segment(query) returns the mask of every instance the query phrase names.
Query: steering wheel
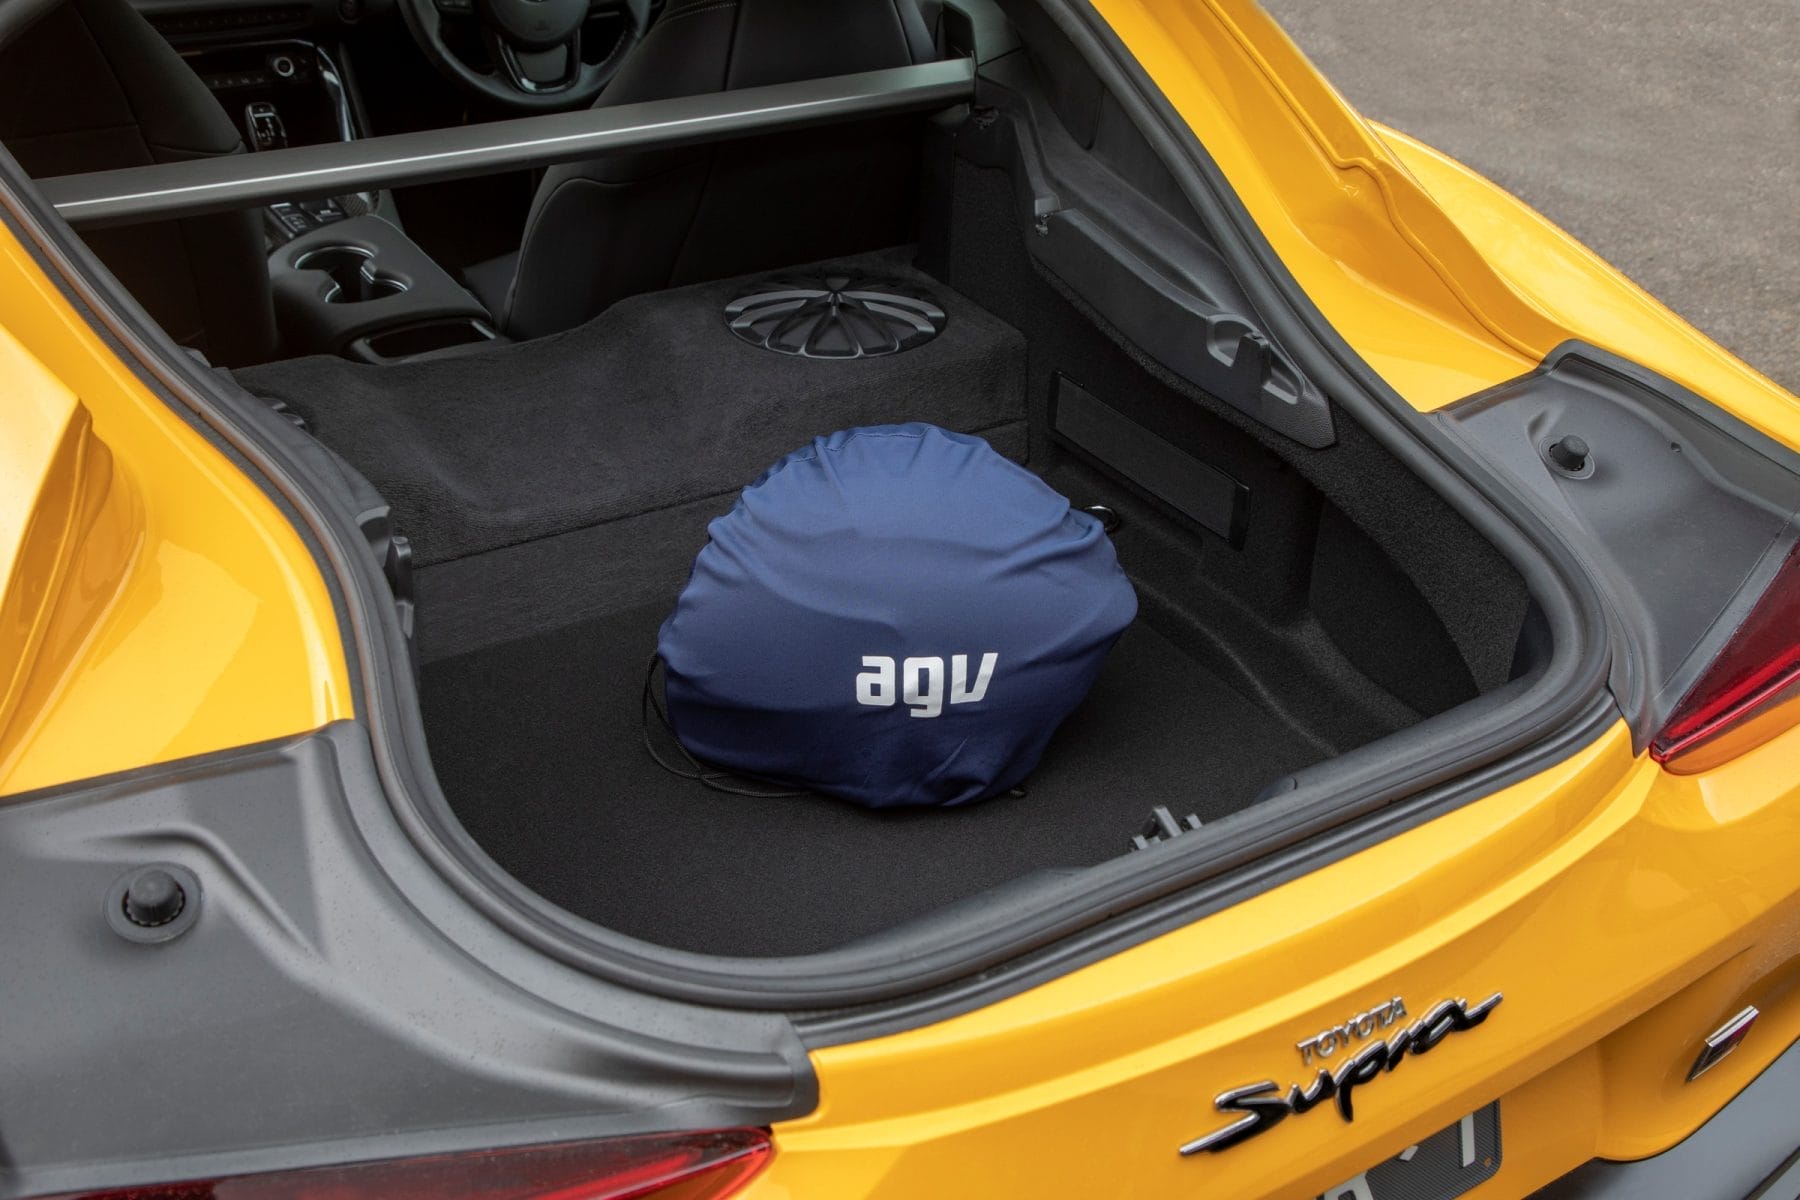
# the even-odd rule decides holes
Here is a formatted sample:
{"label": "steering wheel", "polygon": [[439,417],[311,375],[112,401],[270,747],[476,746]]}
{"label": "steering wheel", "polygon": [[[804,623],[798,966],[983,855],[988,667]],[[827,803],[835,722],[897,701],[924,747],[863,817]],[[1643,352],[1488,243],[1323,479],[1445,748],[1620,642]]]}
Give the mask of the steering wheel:
{"label": "steering wheel", "polygon": [[[591,105],[643,36],[648,21],[650,0],[398,0],[398,6],[412,35],[428,59],[446,76],[472,93],[510,107],[536,111],[559,110]],[[612,50],[598,64],[581,61],[581,30],[592,10],[619,12],[626,26]],[[475,20],[497,69],[491,73],[470,68],[444,41],[445,20]]]}

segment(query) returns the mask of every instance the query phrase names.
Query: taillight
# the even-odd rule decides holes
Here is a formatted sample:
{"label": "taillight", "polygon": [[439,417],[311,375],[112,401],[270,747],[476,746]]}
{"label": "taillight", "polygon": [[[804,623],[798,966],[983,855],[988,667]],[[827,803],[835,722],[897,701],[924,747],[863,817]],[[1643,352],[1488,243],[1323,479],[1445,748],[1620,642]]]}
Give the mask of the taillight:
{"label": "taillight", "polygon": [[1651,741],[1650,754],[1671,771],[1693,773],[1709,769],[1762,744],[1800,722],[1800,546],[1798,542],[1788,553],[1770,585],[1716,659],[1678,703],[1665,728]]}
{"label": "taillight", "polygon": [[642,1136],[430,1156],[66,1194],[47,1200],[375,1200],[660,1200],[713,1200],[735,1193],[766,1164],[773,1150],[766,1130],[728,1129],[702,1133]]}

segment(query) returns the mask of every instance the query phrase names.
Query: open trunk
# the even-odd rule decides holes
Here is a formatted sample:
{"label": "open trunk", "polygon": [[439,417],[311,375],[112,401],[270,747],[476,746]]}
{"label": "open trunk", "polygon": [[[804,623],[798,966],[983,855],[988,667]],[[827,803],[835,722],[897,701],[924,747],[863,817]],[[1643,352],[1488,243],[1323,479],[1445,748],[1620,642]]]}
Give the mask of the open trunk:
{"label": "open trunk", "polygon": [[[1287,775],[1456,707],[1522,673],[1528,595],[1518,573],[1455,512],[1334,405],[1327,436],[1287,437],[1167,364],[1182,351],[1146,345],[1117,326],[1117,292],[1059,274],[1030,243],[1050,235],[1021,211],[1019,159],[925,135],[919,244],[870,250],[779,274],[884,278],[927,291],[949,317],[940,336],[902,354],[835,360],[776,353],[738,339],[726,325],[725,305],[766,275],[706,282],[633,296],[569,333],[482,352],[379,367],[305,358],[239,372],[246,388],[298,410],[314,433],[378,486],[414,547],[422,710],[436,776],[465,829],[508,873],[554,904],[607,928],[671,948],[740,956],[795,955],[845,945],[1034,872],[1071,872],[1129,853],[1157,805],[1210,825],[1282,791]],[[924,421],[984,436],[1079,506],[1106,505],[1122,518],[1113,540],[1140,599],[1140,614],[1022,792],[951,810],[872,812],[823,797],[757,798],[723,793],[660,768],[647,751],[643,688],[657,634],[714,519],[768,463],[814,436],[865,423]],[[1159,221],[1179,208],[1116,173],[1110,213],[1153,202]],[[1174,328],[1176,340],[1217,337],[1218,323]]]}

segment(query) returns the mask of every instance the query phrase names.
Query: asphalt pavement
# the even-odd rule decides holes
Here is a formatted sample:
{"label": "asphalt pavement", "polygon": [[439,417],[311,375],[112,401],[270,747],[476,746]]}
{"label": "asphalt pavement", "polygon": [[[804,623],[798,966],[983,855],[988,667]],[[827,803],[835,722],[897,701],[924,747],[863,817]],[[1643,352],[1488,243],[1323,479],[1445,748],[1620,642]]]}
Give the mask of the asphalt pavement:
{"label": "asphalt pavement", "polygon": [[1321,70],[1361,112],[1449,153],[1535,206],[1704,332],[1789,389],[1800,394],[1800,0],[1374,0],[1264,0],[1265,5]]}

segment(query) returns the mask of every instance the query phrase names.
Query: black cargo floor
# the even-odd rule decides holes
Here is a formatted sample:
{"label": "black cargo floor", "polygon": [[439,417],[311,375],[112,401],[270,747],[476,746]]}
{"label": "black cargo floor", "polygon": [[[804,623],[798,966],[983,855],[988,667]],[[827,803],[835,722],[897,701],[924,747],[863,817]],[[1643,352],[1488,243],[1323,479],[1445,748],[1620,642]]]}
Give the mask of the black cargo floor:
{"label": "black cargo floor", "polygon": [[1084,866],[1123,853],[1154,804],[1211,820],[1243,805],[1262,783],[1319,757],[1306,742],[1202,667],[1142,618],[1120,639],[1095,690],[1060,732],[1024,794],[950,810],[873,813],[826,797],[750,798],[717,792],[659,769],[644,750],[639,687],[672,596],[556,631],[502,643],[427,665],[421,690],[435,768],[453,807],[475,840],[508,871],[544,898],[608,928],[671,947],[718,954],[764,956],[812,952],[847,942],[1038,869]]}

